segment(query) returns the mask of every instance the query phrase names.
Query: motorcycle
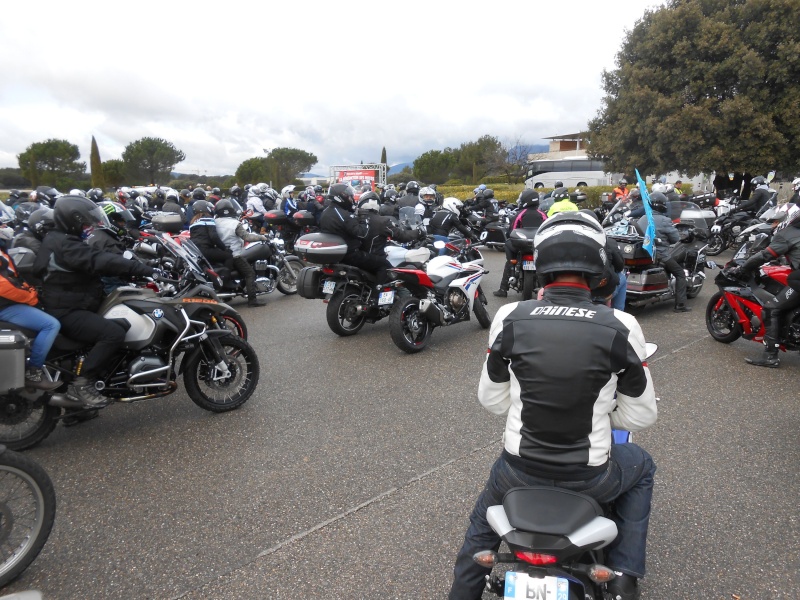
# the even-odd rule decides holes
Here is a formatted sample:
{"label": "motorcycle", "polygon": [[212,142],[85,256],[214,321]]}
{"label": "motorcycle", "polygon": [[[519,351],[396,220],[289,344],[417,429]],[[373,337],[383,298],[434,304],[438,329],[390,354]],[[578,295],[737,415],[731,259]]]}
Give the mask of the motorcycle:
{"label": "motorcycle", "polygon": [[504,252],[505,248],[505,243],[509,236],[509,230],[513,221],[517,214],[516,205],[504,205],[499,208],[497,214],[497,220],[491,221],[485,224],[478,236],[480,243],[497,251]]}
{"label": "motorcycle", "polygon": [[[407,353],[417,353],[425,348],[435,328],[470,320],[470,313],[474,312],[480,326],[485,329],[491,325],[491,319],[486,309],[487,300],[480,285],[483,275],[489,272],[483,268],[483,258],[471,259],[470,244],[466,240],[460,247],[449,244],[458,253],[454,256],[435,256],[423,267],[390,269],[396,279],[389,286],[408,289],[412,296],[399,298],[392,308],[389,317],[391,337],[396,346]],[[445,242],[436,242],[441,246]]]}
{"label": "motorcycle", "polygon": [[[153,290],[121,286],[105,298],[98,311],[105,319],[112,319],[127,326],[124,343],[110,364],[98,377],[95,388],[111,402],[128,403],[167,396],[178,389],[177,377],[182,374],[188,396],[198,406],[212,412],[223,412],[235,409],[245,403],[255,390],[259,376],[259,362],[254,349],[244,340],[231,334],[227,329],[208,329],[208,312],[220,316],[228,307],[209,298],[201,297],[170,298],[157,296]],[[0,442],[15,451],[35,446],[51,433],[59,420],[95,411],[65,393],[29,389],[25,385],[26,346],[36,333],[1,321],[0,328],[12,330],[0,337],[9,347],[3,361],[4,375],[0,380]],[[92,346],[58,335],[48,355],[43,370],[46,380],[68,382],[80,374],[87,353]]]}
{"label": "motorcycle", "polygon": [[[706,326],[712,338],[719,342],[729,344],[741,337],[761,344],[766,331],[763,322],[763,306],[787,285],[787,279],[792,270],[790,266],[780,266],[764,265],[747,281],[743,281],[733,276],[731,269],[741,264],[741,260],[731,260],[714,280],[719,289],[710,299],[706,309]],[[800,351],[800,306],[781,316],[781,351]]]}
{"label": "motorcycle", "polygon": [[0,497],[4,498],[0,506],[0,540],[3,550],[0,555],[0,587],[5,586],[19,576],[37,557],[48,539],[54,523],[56,506],[55,492],[50,477],[36,462],[24,455],[0,446]]}
{"label": "motorcycle", "polygon": [[[300,237],[295,246],[296,253],[304,260],[322,266],[310,266],[303,268],[298,278],[299,296],[308,299],[323,299],[326,304],[326,320],[331,330],[339,336],[351,336],[357,334],[365,323],[374,323],[389,316],[395,297],[395,289],[389,284],[378,284],[374,274],[341,262],[348,250],[345,240],[337,235],[325,233],[312,233]],[[396,246],[388,249],[387,258],[393,266],[420,266],[430,258],[431,253],[426,247],[410,248]]]}
{"label": "motorcycle", "polygon": [[718,255],[731,246],[742,243],[746,239],[743,235],[744,230],[760,223],[760,219],[770,210],[776,206],[777,198],[777,192],[773,190],[771,197],[759,210],[754,217],[748,212],[732,212],[725,213],[718,217],[711,229],[711,236],[709,240],[709,247],[707,253],[711,256]]}
{"label": "motorcycle", "polygon": [[515,259],[511,260],[512,268],[508,281],[509,289],[513,289],[522,294],[524,300],[532,299],[537,286],[537,279],[533,259],[533,240],[538,228],[519,228],[512,231],[510,235],[512,246],[516,253]]}

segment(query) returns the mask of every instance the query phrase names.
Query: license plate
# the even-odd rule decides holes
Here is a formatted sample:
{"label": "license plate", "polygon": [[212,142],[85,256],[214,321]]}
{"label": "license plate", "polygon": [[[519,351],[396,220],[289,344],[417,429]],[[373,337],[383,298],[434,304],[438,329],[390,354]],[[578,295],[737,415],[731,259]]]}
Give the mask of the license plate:
{"label": "license plate", "polygon": [[534,599],[551,600],[569,600],[569,582],[566,578],[549,576],[536,578],[524,573],[508,571],[505,576],[504,600]]}
{"label": "license plate", "polygon": [[379,294],[378,303],[379,305],[383,305],[392,304],[394,300],[394,293],[395,295],[394,289],[390,291],[386,291]]}
{"label": "license plate", "polygon": [[534,261],[529,261],[525,260],[527,261],[523,261],[523,264],[522,269],[528,271],[530,271],[535,270],[534,263]]}
{"label": "license plate", "polygon": [[332,294],[334,291],[336,286],[336,282],[333,280],[326,280],[323,286],[322,290],[324,294]]}

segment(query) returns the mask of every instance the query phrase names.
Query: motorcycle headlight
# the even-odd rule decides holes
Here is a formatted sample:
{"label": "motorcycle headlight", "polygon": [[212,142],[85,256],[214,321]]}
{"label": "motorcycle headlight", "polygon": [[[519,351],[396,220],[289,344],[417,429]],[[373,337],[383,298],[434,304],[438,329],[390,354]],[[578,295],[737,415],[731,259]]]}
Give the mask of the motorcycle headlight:
{"label": "motorcycle headlight", "polygon": [[712,226],[711,231],[713,234],[717,234],[721,232],[721,226],[717,225],[713,225],[715,226]]}

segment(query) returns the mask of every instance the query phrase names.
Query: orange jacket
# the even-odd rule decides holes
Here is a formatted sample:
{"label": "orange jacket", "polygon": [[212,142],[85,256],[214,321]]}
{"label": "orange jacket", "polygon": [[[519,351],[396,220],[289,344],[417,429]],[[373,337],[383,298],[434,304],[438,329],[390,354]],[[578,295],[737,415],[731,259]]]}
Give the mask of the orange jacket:
{"label": "orange jacket", "polygon": [[12,259],[2,250],[0,250],[0,309],[12,303],[19,303],[34,306],[38,305],[38,296],[36,290],[27,283],[22,280],[17,271]]}

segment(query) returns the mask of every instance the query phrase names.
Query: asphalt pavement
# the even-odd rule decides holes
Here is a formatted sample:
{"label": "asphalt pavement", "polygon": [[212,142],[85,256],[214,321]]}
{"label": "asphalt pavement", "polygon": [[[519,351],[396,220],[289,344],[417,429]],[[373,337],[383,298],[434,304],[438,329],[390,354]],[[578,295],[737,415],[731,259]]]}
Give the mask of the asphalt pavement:
{"label": "asphalt pavement", "polygon": [[[339,338],[327,328],[322,302],[274,292],[259,309],[233,303],[244,315],[262,367],[257,393],[239,410],[217,416],[194,405],[182,389],[169,398],[105,408],[98,419],[70,428],[59,427],[42,444],[26,452],[50,473],[59,499],[55,527],[39,558],[2,593],[38,588],[46,600],[105,599],[262,599],[283,598],[424,599],[445,597],[470,510],[501,447],[504,419],[490,415],[477,402],[476,391],[488,334],[474,321],[436,330],[426,351],[406,356],[391,343],[387,321],[367,326],[353,338]],[[649,340],[660,345],[650,364],[660,402],[658,423],[634,440],[652,452],[658,466],[648,551],[648,575],[642,583],[642,599],[797,599],[800,586],[800,534],[797,483],[800,355],[783,355],[780,370],[746,366],[743,358],[760,354],[759,345],[742,339],[727,346],[714,341],[705,330],[704,309],[715,288],[712,273],[690,314],[674,314],[669,302],[633,310]],[[503,253],[484,251],[490,274],[483,280],[492,316],[501,304],[519,299],[513,292],[504,301],[491,296],[502,274]]]}

